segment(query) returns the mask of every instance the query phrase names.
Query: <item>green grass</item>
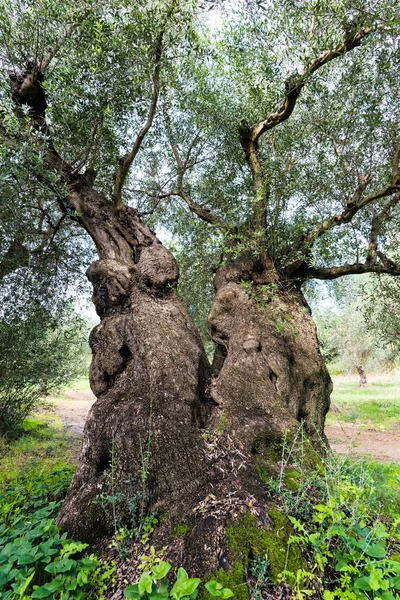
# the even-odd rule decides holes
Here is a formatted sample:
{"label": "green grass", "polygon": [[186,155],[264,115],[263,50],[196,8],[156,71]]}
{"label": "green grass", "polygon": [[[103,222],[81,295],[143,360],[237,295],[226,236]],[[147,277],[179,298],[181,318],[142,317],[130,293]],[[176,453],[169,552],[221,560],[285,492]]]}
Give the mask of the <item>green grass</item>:
{"label": "green grass", "polygon": [[400,464],[392,463],[381,463],[370,461],[360,461],[359,468],[368,472],[375,487],[375,495],[376,501],[381,507],[383,513],[397,519],[400,519]]}
{"label": "green grass", "polygon": [[16,440],[7,440],[7,438],[0,438],[0,490],[10,486],[24,474],[31,472],[33,476],[38,476],[43,473],[57,469],[70,469],[75,461],[80,443],[77,439],[62,432],[58,423],[53,424],[46,422],[46,415],[25,420],[22,433]]}
{"label": "green grass", "polygon": [[80,377],[71,381],[68,385],[68,389],[71,390],[90,390],[90,386],[88,377]]}
{"label": "green grass", "polygon": [[393,429],[400,426],[400,375],[397,373],[389,375],[369,375],[367,387],[363,388],[358,387],[358,376],[333,376],[334,389],[331,398],[333,405],[337,407],[340,412],[333,412],[328,415],[328,424],[338,421],[353,422],[359,424],[378,426]]}

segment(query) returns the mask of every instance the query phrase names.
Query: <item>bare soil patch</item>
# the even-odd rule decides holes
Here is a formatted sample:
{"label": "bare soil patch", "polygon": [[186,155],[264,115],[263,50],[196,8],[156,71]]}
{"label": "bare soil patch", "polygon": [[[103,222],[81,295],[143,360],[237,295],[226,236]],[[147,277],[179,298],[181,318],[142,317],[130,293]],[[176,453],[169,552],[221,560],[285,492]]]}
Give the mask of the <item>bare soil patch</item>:
{"label": "bare soil patch", "polygon": [[61,419],[66,432],[82,437],[85,422],[88,413],[96,398],[90,390],[65,390],[62,396],[55,398],[53,402],[55,414]]}
{"label": "bare soil patch", "polygon": [[400,462],[400,432],[396,431],[370,427],[367,428],[358,424],[350,423],[339,423],[326,426],[325,431],[332,449],[337,453],[343,455],[348,455],[349,458],[367,458],[381,462]]}

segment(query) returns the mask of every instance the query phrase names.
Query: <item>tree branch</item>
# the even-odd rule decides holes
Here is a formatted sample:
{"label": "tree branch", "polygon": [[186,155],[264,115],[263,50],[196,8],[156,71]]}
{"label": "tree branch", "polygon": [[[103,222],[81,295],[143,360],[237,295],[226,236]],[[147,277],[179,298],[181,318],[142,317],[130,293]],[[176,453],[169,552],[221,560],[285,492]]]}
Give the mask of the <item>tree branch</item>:
{"label": "tree branch", "polygon": [[49,226],[46,231],[41,232],[43,235],[43,239],[41,243],[35,249],[31,250],[31,254],[39,254],[43,251],[46,246],[48,241],[48,245],[49,247],[52,243],[63,222],[68,215],[64,212],[60,217],[55,225],[48,219],[49,223]]}
{"label": "tree branch", "polygon": [[121,159],[115,180],[114,189],[114,197],[115,205],[119,208],[123,207],[122,196],[122,189],[129,171],[131,165],[136,156],[147,133],[152,125],[158,100],[160,88],[160,74],[162,51],[163,30],[158,37],[155,50],[156,62],[152,79],[153,87],[152,96],[146,122],[139,132],[130,152],[125,158]]}
{"label": "tree branch", "polygon": [[58,54],[66,40],[70,38],[76,27],[84,21],[89,14],[94,10],[95,4],[93,4],[89,9],[85,11],[78,17],[76,21],[72,23],[68,26],[63,34],[58,40],[55,45],[51,48],[46,58],[42,58],[38,66],[39,72],[44,73],[50,65],[53,60]]}
{"label": "tree branch", "polygon": [[[139,132],[134,143],[131,151],[126,157],[121,159],[115,178],[114,191],[114,201],[117,208],[119,209],[123,207],[122,196],[122,189],[129,171],[130,167],[138,152],[145,137],[152,125],[158,101],[160,89],[160,77],[162,54],[163,39],[165,31],[165,26],[159,34],[156,40],[155,49],[155,65],[152,80],[152,95],[146,122]],[[173,0],[166,16],[166,23],[170,18],[178,0]]]}
{"label": "tree branch", "polygon": [[66,30],[63,35],[51,49],[47,57],[42,59],[39,64],[39,68],[40,72],[44,73],[49,66],[52,61],[58,54],[63,44],[71,35],[78,23],[72,23]]}
{"label": "tree branch", "polygon": [[336,58],[340,57],[359,46],[364,38],[376,31],[382,29],[387,29],[387,27],[377,26],[362,29],[347,37],[343,42],[332,49],[323,51],[320,55],[313,59],[306,70],[300,74],[296,73],[289,77],[285,84],[286,91],[284,100],[277,109],[251,128],[251,142],[257,142],[261,135],[283,122],[291,115],[301,91],[310,76],[319,69]]}
{"label": "tree branch", "polygon": [[371,179],[370,175],[358,175],[359,183],[354,193],[347,201],[344,210],[326,219],[320,224],[301,241],[307,253],[317,239],[328,231],[333,227],[348,223],[353,219],[354,215],[377,200],[385,197],[392,196],[392,198],[388,201],[380,214],[379,221],[374,224],[381,225],[383,221],[386,217],[390,208],[398,204],[400,200],[400,182],[398,177],[399,173],[400,149],[400,145],[395,149],[392,164],[392,181],[385,187],[364,197],[362,197]]}
{"label": "tree branch", "polygon": [[327,267],[309,267],[308,272],[309,275],[314,278],[324,280],[332,280],[347,275],[351,275],[369,273],[373,273],[388,274],[394,276],[400,276],[400,265],[396,264],[385,256],[384,253],[378,253],[381,263],[360,263],[346,264],[341,266]]}
{"label": "tree branch", "polygon": [[351,34],[333,49],[323,51],[320,55],[313,59],[303,73],[295,73],[289,77],[285,83],[285,97],[277,109],[269,114],[266,118],[251,126],[244,120],[240,122],[240,141],[245,153],[246,159],[252,173],[255,190],[255,208],[254,223],[255,227],[264,225],[265,219],[265,210],[263,206],[264,186],[262,169],[258,154],[258,140],[267,131],[275,127],[289,118],[293,111],[301,91],[313,73],[333,60],[344,55],[361,44],[362,40],[372,33],[380,29],[389,29],[381,24],[374,27],[365,28]]}
{"label": "tree branch", "polygon": [[[103,114],[100,114],[93,127],[91,133],[90,139],[88,144],[80,160],[73,163],[73,174],[78,173],[85,165],[89,158],[92,152],[96,152],[98,144],[97,136],[100,129],[103,123]],[[89,162],[89,166],[92,162],[92,158]]]}
{"label": "tree branch", "polygon": [[189,209],[201,219],[218,227],[223,232],[227,232],[230,228],[224,220],[217,215],[213,214],[209,208],[204,207],[193,201],[184,189],[183,178],[186,171],[191,165],[189,161],[192,151],[196,144],[199,138],[198,134],[195,136],[190,144],[184,160],[181,157],[177,146],[172,139],[172,132],[166,115],[164,114],[167,131],[171,147],[177,166],[177,189],[171,192],[170,195],[179,196],[186,203]]}

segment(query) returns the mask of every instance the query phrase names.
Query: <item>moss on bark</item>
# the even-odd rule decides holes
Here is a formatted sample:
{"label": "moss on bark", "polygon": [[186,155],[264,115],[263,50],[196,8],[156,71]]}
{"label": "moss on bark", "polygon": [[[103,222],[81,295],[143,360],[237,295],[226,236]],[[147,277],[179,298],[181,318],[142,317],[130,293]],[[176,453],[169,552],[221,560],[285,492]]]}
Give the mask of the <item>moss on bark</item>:
{"label": "moss on bark", "polygon": [[303,560],[299,547],[295,544],[288,544],[290,535],[290,521],[275,507],[270,507],[268,512],[273,521],[272,528],[258,526],[255,516],[250,511],[236,521],[231,521],[226,530],[228,541],[228,551],[231,567],[226,571],[220,569],[213,575],[223,586],[231,589],[234,593],[237,600],[249,600],[249,590],[247,582],[252,560],[258,556],[267,558],[269,573],[272,579],[276,580],[280,574],[286,571],[294,573],[303,567]]}

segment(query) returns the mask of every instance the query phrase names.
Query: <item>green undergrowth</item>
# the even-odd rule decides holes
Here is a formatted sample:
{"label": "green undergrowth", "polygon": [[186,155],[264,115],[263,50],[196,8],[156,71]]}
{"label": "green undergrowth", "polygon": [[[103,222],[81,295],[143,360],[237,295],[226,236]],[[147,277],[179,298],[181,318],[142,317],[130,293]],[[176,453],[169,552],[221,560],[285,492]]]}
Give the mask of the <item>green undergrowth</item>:
{"label": "green undergrowth", "polygon": [[[301,429],[299,434],[287,438],[282,448],[280,474],[270,477],[266,470],[258,469],[269,499],[264,508],[268,523],[261,525],[250,509],[232,520],[227,529],[227,540],[230,568],[213,573],[208,587],[201,587],[198,578],[189,578],[183,569],[176,571],[176,582],[171,586],[170,576],[157,571],[161,559],[144,557],[142,584],[133,584],[126,591],[125,596],[145,600],[194,599],[200,588],[200,597],[233,597],[239,600],[260,600],[264,597],[273,597],[288,589],[295,599],[315,598],[319,600],[400,600],[400,466],[363,461],[355,462],[331,456],[314,461],[314,468],[310,468],[310,453]],[[0,440],[0,598],[6,600],[34,600],[38,598],[61,600],[99,599],[110,597],[115,577],[113,564],[103,564],[96,555],[85,555],[86,545],[69,539],[56,528],[55,519],[73,473],[73,440],[37,418],[25,422],[23,435],[13,440]],[[190,527],[182,521],[175,532],[177,536],[190,535]]]}
{"label": "green undergrowth", "polygon": [[262,592],[279,583],[290,584],[294,598],[302,599],[310,597],[325,600],[343,599],[348,600],[400,600],[400,465],[389,465],[362,461],[355,463],[329,455],[314,471],[304,467],[299,460],[289,466],[284,462],[281,477],[270,479],[269,485],[282,512],[290,521],[292,529],[288,539],[288,548],[301,548],[304,564],[296,570],[287,565],[277,576],[272,567],[272,560],[267,551],[262,559],[258,558],[253,567],[252,598],[262,598]]}
{"label": "green undergrowth", "polygon": [[382,376],[381,380],[371,377],[366,387],[360,389],[356,378],[333,377],[334,387],[331,399],[334,405],[340,412],[328,413],[328,424],[338,421],[351,422],[361,424],[372,425],[376,427],[393,428],[400,427],[400,397],[398,392],[400,384],[400,375]]}
{"label": "green undergrowth", "polygon": [[44,417],[27,418],[19,432],[13,432],[13,437],[0,437],[0,490],[4,489],[29,469],[35,471],[36,466],[47,470],[69,467],[70,468],[79,449],[80,441],[73,437],[65,435],[61,430],[62,425],[56,421],[48,423]]}
{"label": "green undergrowth", "polygon": [[70,600],[79,600],[85,598],[103,598],[106,587],[111,583],[114,566],[104,566],[95,555],[84,555],[86,545],[68,538],[66,533],[62,534],[54,522],[70,482],[74,469],[70,452],[73,440],[38,419],[29,419],[24,425],[23,432],[18,439],[8,441],[2,438],[0,444],[0,599],[5,600],[32,600],[40,598]]}
{"label": "green undergrowth", "polygon": [[[228,543],[232,566],[227,572],[221,569],[215,574],[216,578],[224,586],[233,590],[236,598],[240,600],[247,600],[249,596],[249,589],[246,582],[248,574],[257,558],[268,557],[268,574],[273,582],[277,580],[283,571],[297,572],[303,565],[303,560],[298,547],[294,544],[289,546],[291,528],[289,519],[277,509],[271,506],[268,510],[272,522],[270,527],[260,528],[257,524],[255,517],[249,512],[229,525],[227,529]],[[288,578],[289,582],[293,583],[293,578],[289,573]]]}
{"label": "green undergrowth", "polygon": [[[200,578],[190,578],[185,569],[181,567],[176,570],[175,581],[172,586],[166,577],[172,568],[171,564],[165,561],[161,561],[152,566],[141,575],[138,583],[127,587],[124,591],[124,596],[129,599],[140,600],[196,600],[199,594]],[[233,592],[215,580],[210,580],[204,584],[204,591],[208,599],[219,598],[222,600],[226,600],[234,596]]]}

